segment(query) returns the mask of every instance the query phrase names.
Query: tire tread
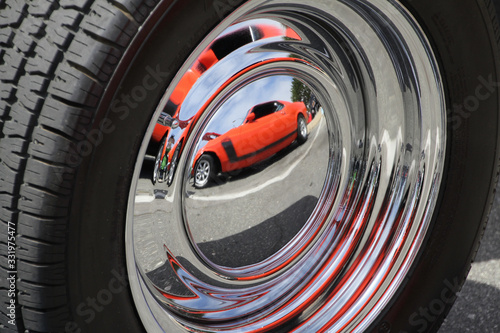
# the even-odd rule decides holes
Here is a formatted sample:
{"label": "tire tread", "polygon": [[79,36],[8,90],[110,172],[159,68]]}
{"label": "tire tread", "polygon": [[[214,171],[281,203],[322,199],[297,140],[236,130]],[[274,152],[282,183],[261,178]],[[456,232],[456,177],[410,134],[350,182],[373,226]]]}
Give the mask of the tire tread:
{"label": "tire tread", "polygon": [[[94,112],[111,77],[126,48],[158,1],[148,0],[121,0],[117,1],[95,0],[33,0],[28,2],[21,0],[0,0],[0,234],[7,235],[7,222],[14,222],[17,229],[17,315],[15,328],[9,324],[5,306],[0,307],[0,332],[64,332],[65,322],[71,321],[66,278],[66,242],[68,217],[74,177],[78,164],[70,163],[67,156],[76,154],[78,141],[84,140],[92,124]],[[7,260],[0,260],[0,294],[7,295]],[[6,238],[0,239],[0,249],[6,248]],[[5,296],[1,296],[0,303],[10,302]]]}

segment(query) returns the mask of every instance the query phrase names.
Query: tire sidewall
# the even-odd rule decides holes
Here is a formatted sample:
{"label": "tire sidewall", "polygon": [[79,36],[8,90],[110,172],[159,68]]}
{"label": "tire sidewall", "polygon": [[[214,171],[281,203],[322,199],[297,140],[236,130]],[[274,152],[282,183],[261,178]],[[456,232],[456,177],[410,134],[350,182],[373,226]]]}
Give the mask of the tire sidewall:
{"label": "tire sidewall", "polygon": [[[73,200],[69,230],[68,255],[68,274],[73,323],[67,326],[69,332],[85,331],[102,332],[116,331],[133,332],[143,330],[128,287],[125,256],[125,224],[128,198],[138,153],[154,112],[168,85],[191,52],[226,13],[235,8],[236,1],[230,1],[222,7],[213,2],[191,0],[174,3],[161,2],[125,55],[100,105],[94,121],[94,129],[99,130],[104,120],[112,130],[103,135],[104,139],[80,165]],[[480,6],[473,0],[445,0],[439,1],[421,0],[405,4],[421,23],[431,42],[439,61],[447,95],[448,115],[448,159],[436,215],[425,243],[425,247],[413,268],[412,276],[407,280],[388,311],[377,320],[372,329],[376,331],[387,326],[393,332],[429,330],[441,322],[449,305],[434,314],[429,307],[437,303],[448,288],[454,296],[458,290],[452,290],[463,281],[480,233],[491,191],[491,180],[496,170],[496,155],[498,120],[498,93],[492,91],[487,99],[481,100],[476,111],[465,113],[453,105],[462,105],[472,96],[476,96],[477,88],[484,80],[497,82],[498,65],[494,57],[499,55],[492,49],[493,31],[487,20],[486,6]],[[132,104],[124,102],[123,96],[140,96]],[[427,318],[419,313],[420,308],[429,308],[432,314]],[[111,295],[111,301],[101,302],[105,295]],[[145,81],[151,89],[145,89]]]}
{"label": "tire sidewall", "polygon": [[[151,15],[127,50],[100,104],[95,117],[93,129],[102,132],[102,142],[95,146],[92,154],[84,158],[79,166],[72,204],[68,237],[68,276],[71,306],[71,320],[66,326],[66,332],[135,332],[144,331],[135,307],[128,283],[125,253],[125,228],[128,197],[140,147],[153,115],[166,89],[185,60],[204,37],[226,14],[235,8],[236,3],[219,7],[216,3],[188,0],[174,3],[162,1]],[[108,130],[100,131],[103,122]]]}
{"label": "tire sidewall", "polygon": [[372,331],[393,332],[418,332],[437,331],[456,298],[466,277],[473,257],[476,253],[493,197],[494,182],[497,174],[498,162],[499,95],[497,87],[499,68],[499,56],[496,34],[491,19],[492,13],[482,1],[434,1],[405,2],[406,6],[419,21],[430,41],[438,61],[445,87],[447,107],[447,158],[437,205],[431,226],[410,276],[406,278],[391,306],[372,326]]}

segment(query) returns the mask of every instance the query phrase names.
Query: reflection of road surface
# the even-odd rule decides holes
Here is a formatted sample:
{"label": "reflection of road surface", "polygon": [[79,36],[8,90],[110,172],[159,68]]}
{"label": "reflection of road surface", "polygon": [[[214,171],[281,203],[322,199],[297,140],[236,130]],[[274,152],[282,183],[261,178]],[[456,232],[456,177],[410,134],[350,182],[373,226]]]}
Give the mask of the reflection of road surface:
{"label": "reflection of road surface", "polygon": [[[299,146],[295,143],[269,160],[255,167],[244,171],[220,185],[216,185],[200,190],[193,188],[192,183],[185,187],[190,197],[185,200],[188,224],[194,239],[207,256],[221,264],[233,265],[250,263],[260,260],[273,253],[288,242],[304,224],[314,208],[324,183],[329,153],[326,121],[322,118],[309,126],[309,138],[304,144]],[[157,199],[147,204],[141,204],[141,201],[152,201],[152,183],[141,179],[136,200],[136,227],[140,240],[148,250],[136,255],[143,256],[145,261],[156,256],[151,254],[162,250],[160,244],[166,244],[171,248],[177,242],[169,237],[168,230],[175,227],[171,212],[165,211],[165,200]],[[151,269],[163,264],[150,262]],[[239,257],[238,262],[231,261],[235,257]]]}
{"label": "reflection of road surface", "polygon": [[[197,241],[207,241],[221,239],[241,232],[258,224],[270,216],[274,216],[296,203],[298,198],[302,198],[310,196],[317,197],[324,183],[328,150],[328,144],[326,136],[319,136],[323,125],[312,129],[307,142],[300,146],[293,145],[288,149],[281,152],[267,163],[257,165],[254,169],[244,170],[240,175],[231,178],[229,182],[200,190],[195,190],[189,185],[190,190],[188,217],[193,234],[205,236]],[[193,216],[201,216],[204,220],[198,223],[198,219]],[[325,149],[318,150],[318,145]],[[207,214],[208,209],[212,214]],[[212,230],[215,226],[218,230]]]}

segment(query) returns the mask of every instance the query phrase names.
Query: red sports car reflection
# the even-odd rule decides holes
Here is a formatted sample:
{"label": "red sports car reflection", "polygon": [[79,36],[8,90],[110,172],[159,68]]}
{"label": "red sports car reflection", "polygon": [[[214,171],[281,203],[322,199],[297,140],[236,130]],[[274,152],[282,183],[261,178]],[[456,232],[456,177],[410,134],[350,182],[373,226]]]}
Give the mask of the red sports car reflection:
{"label": "red sports car reflection", "polygon": [[294,39],[301,39],[290,27],[280,27],[264,24],[258,24],[245,27],[234,31],[217,39],[205,50],[192,67],[183,76],[170,97],[164,111],[160,117],[152,135],[152,142],[159,144],[153,175],[153,183],[157,182],[171,184],[176,169],[177,159],[181,152],[185,143],[185,137],[189,131],[192,124],[196,122],[203,110],[187,117],[181,113],[181,106],[194,84],[204,73],[227,55],[236,49],[254,41],[266,38],[283,37]]}
{"label": "red sports car reflection", "polygon": [[[188,70],[177,85],[168,102],[166,113],[171,115],[170,119],[178,119],[180,107],[190,90],[201,75],[222,59],[228,54],[238,48],[254,41],[266,38],[278,37],[280,36],[300,40],[300,37],[291,28],[287,27],[280,28],[271,25],[262,24],[251,26],[237,30],[214,41],[202,54],[197,60],[193,67]],[[167,135],[170,125],[157,124],[152,137],[154,141],[159,142]],[[182,121],[179,126],[183,127]],[[184,123],[184,128],[188,125]]]}
{"label": "red sports car reflection", "polygon": [[[196,187],[201,188],[207,185],[212,178],[219,172],[229,172],[251,166],[268,158],[287,147],[296,140],[300,143],[307,141],[307,123],[308,115],[306,105],[302,102],[272,101],[255,106],[248,113],[246,118],[241,125],[211,140],[196,153],[193,171]],[[214,133],[209,133],[208,139],[215,137]]]}

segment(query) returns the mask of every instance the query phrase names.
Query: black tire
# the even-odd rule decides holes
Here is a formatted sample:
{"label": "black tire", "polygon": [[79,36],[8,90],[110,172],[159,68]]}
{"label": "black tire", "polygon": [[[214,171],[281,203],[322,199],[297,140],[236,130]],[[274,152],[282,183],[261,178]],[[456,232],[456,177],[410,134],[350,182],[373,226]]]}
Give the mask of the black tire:
{"label": "black tire", "polygon": [[[0,2],[0,192],[0,304],[0,331],[8,332],[140,332],[144,330],[128,286],[125,253],[125,225],[128,197],[137,156],[153,114],[168,85],[191,52],[216,25],[244,1],[209,2],[194,0],[179,1],[147,0],[23,1],[8,0]],[[421,251],[390,304],[379,314],[369,330],[379,332],[412,332],[437,331],[465,280],[479,244],[493,199],[493,190],[498,174],[500,52],[497,45],[500,35],[494,3],[488,0],[404,1],[405,6],[419,21],[437,56],[446,91],[448,134],[445,174],[433,220]]]}
{"label": "black tire", "polygon": [[[477,3],[464,1],[459,3],[445,1],[438,4],[425,1],[414,3],[405,2],[410,11],[419,18],[420,23],[424,26],[438,56],[446,86],[448,111],[448,157],[445,172],[445,189],[440,192],[439,208],[435,213],[432,231],[425,241],[425,246],[411,276],[390,309],[379,321],[379,327],[391,327],[397,331],[420,332],[436,332],[444,321],[465,281],[479,246],[493,202],[495,188],[499,173],[499,96],[498,91],[499,73],[499,60],[498,43],[500,34],[497,13],[500,2],[488,1]],[[454,19],[453,15],[467,15],[467,21],[476,27],[470,31]],[[488,99],[480,101],[477,108],[467,104],[481,98],[479,90],[489,89]],[[442,30],[443,24],[448,24],[449,28],[458,39],[451,41]],[[472,52],[473,47],[482,48],[489,44],[491,50],[481,55]],[[452,9],[458,11],[443,20],[431,21]],[[469,58],[467,67],[461,67],[462,61],[455,61],[457,55],[464,60]],[[473,37],[480,29],[482,37],[478,40]],[[468,16],[472,11],[478,13],[476,17]],[[464,43],[468,44],[468,51],[463,50]],[[462,88],[457,88],[457,83],[463,84]],[[467,79],[467,74],[472,75],[473,79]],[[489,118],[492,123],[486,129]]]}
{"label": "black tire", "polygon": [[297,121],[297,142],[300,144],[302,144],[306,142],[308,137],[307,123],[304,117],[305,116],[299,115]]}
{"label": "black tire", "polygon": [[214,159],[211,155],[205,154],[200,157],[196,163],[194,171],[194,184],[196,188],[204,188],[212,182],[215,178],[217,174],[217,165]]}

